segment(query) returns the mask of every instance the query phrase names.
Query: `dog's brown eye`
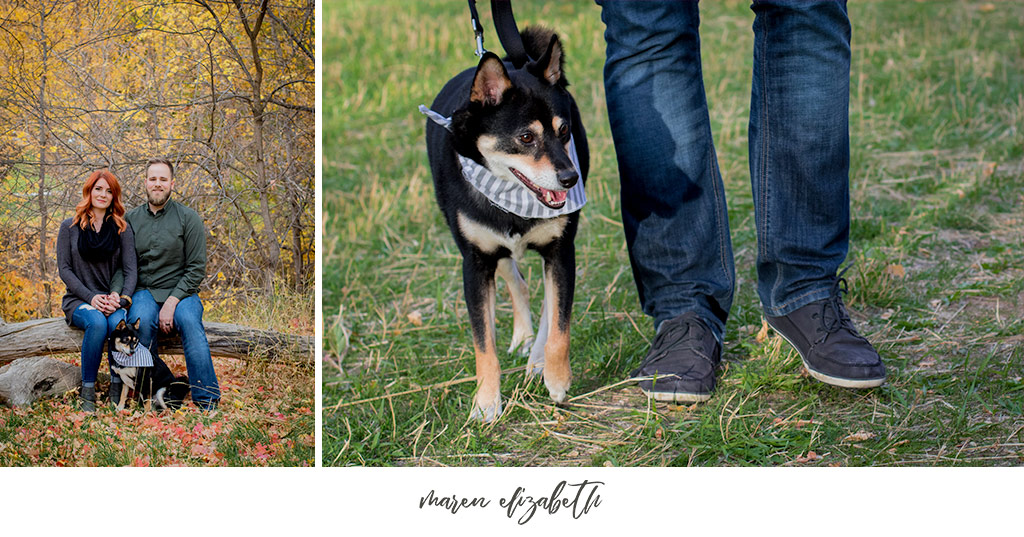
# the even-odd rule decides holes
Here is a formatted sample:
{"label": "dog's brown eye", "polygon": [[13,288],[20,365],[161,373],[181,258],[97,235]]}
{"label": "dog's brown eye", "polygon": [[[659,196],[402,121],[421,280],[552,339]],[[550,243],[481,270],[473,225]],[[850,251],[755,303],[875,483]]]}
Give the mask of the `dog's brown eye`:
{"label": "dog's brown eye", "polygon": [[519,136],[519,140],[523,143],[525,144],[529,144],[533,143],[534,139],[534,135],[531,133],[524,133]]}
{"label": "dog's brown eye", "polygon": [[569,134],[569,128],[567,124],[563,123],[559,128],[558,132],[559,136],[565,136]]}

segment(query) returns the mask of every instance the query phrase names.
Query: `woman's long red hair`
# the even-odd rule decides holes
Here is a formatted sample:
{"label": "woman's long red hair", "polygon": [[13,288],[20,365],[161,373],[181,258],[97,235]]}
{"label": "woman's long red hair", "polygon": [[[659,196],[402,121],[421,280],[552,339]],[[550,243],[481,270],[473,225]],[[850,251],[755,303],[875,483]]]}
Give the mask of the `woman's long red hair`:
{"label": "woman's long red hair", "polygon": [[82,191],[82,200],[76,205],[75,214],[72,225],[78,225],[83,229],[92,224],[93,215],[91,193],[97,181],[102,178],[107,182],[112,194],[112,199],[106,213],[112,219],[119,229],[119,233],[125,231],[127,224],[124,218],[125,209],[121,201],[121,187],[115,176],[108,169],[102,169],[93,172],[86,180]]}

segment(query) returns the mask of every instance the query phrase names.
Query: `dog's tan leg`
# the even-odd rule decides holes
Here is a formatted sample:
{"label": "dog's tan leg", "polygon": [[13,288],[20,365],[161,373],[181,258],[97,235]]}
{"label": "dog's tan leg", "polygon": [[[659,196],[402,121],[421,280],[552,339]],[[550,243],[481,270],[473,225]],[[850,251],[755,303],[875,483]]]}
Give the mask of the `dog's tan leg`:
{"label": "dog's tan leg", "polygon": [[[550,267],[545,267],[545,288],[544,307],[547,319],[543,369],[545,383],[553,400],[557,402],[565,402],[571,381],[571,370],[569,362],[569,341],[570,325],[567,314],[572,306],[561,303],[566,299],[565,282],[555,278]],[[568,296],[570,301],[572,295],[569,289]]]}
{"label": "dog's tan leg", "polygon": [[474,347],[476,359],[477,389],[471,414],[471,418],[490,422],[496,419],[502,413],[502,405],[500,391],[500,366],[496,350],[494,317],[495,319],[495,282],[492,275],[483,293],[482,304],[483,334],[477,334],[474,328]]}
{"label": "dog's tan leg", "polygon": [[511,354],[518,349],[520,354],[524,356],[529,354],[534,338],[527,285],[520,272],[513,258],[504,258],[498,262],[497,272],[506,283],[510,293],[513,308],[514,320],[512,338],[508,353]]}
{"label": "dog's tan leg", "polygon": [[127,398],[129,390],[129,386],[126,385],[122,387],[120,399],[116,408],[120,411],[125,408]]}
{"label": "dog's tan leg", "polygon": [[543,373],[545,363],[544,348],[548,338],[549,328],[549,311],[546,299],[542,304],[541,316],[539,321],[537,334],[532,346],[532,348],[526,368],[526,374],[528,378]]}

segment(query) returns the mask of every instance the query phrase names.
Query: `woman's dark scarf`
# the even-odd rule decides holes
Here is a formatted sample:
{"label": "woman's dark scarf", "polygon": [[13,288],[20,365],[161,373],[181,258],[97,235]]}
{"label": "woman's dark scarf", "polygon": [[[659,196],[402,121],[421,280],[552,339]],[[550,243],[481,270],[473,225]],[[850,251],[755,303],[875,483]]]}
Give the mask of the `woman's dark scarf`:
{"label": "woman's dark scarf", "polygon": [[78,250],[83,260],[90,263],[101,262],[111,259],[119,244],[118,231],[109,211],[103,219],[100,231],[96,232],[91,225],[87,225],[85,229],[80,230],[78,242]]}

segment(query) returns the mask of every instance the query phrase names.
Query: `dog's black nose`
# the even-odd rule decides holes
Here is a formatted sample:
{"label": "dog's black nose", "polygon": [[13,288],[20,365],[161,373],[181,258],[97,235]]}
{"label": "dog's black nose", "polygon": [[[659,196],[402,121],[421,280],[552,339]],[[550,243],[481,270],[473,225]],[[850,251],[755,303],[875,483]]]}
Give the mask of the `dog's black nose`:
{"label": "dog's black nose", "polygon": [[577,183],[579,176],[574,167],[562,170],[558,171],[556,176],[559,183],[561,185],[565,188],[571,188]]}

